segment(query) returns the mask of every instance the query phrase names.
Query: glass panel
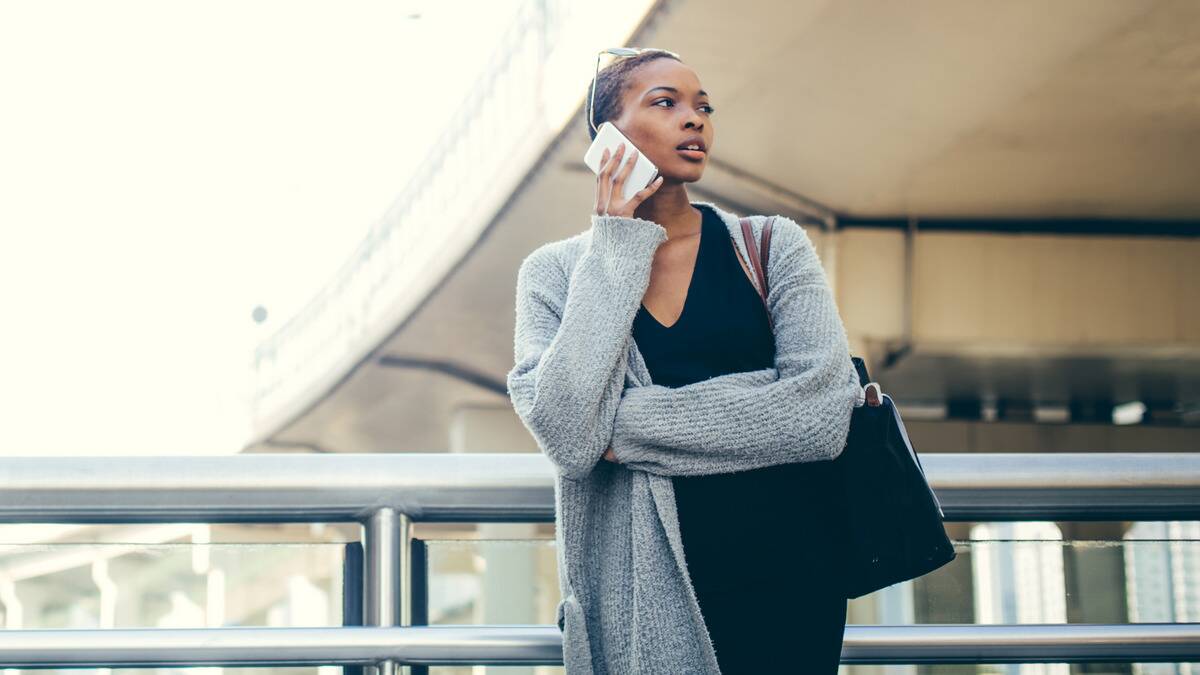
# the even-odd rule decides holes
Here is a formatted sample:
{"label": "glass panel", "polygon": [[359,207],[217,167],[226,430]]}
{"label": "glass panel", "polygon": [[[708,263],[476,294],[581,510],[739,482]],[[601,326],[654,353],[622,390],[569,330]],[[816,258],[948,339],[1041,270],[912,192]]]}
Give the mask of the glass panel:
{"label": "glass panel", "polygon": [[[930,574],[848,601],[848,624],[895,624],[952,623],[985,624],[1195,622],[1200,618],[1200,522],[1056,523],[1051,522],[947,523],[958,554],[955,560]],[[457,539],[428,541],[430,618],[431,624],[552,623],[559,598],[554,540]],[[982,665],[843,666],[840,673],[893,675],[980,673],[1014,675],[1085,673],[1116,673],[1154,675],[1200,674],[1200,664],[988,664]],[[479,675],[490,672],[541,675],[563,672],[559,667],[431,667],[430,674]]]}
{"label": "glass panel", "polygon": [[[850,602],[849,624],[990,623],[1104,623],[1196,621],[1200,549],[1200,523],[953,523],[967,538],[956,541],[957,559],[932,573]],[[177,627],[250,625],[296,626],[341,625],[343,544],[95,544],[5,545],[0,552],[0,618],[10,628]],[[458,539],[428,541],[430,619],[432,624],[553,624],[558,595],[555,544],[552,539]],[[1005,673],[1111,673],[1180,674],[1200,671],[1188,664],[1074,664],[999,664],[991,665],[901,666],[843,666],[843,673]],[[472,667],[432,667],[431,673],[475,675],[492,671],[536,675],[564,672],[557,666]],[[1081,526],[1109,535],[1109,539],[1062,539],[1063,532],[1078,532]],[[330,672],[321,668],[220,669],[253,672]],[[116,669],[137,672],[198,669]]]}
{"label": "glass panel", "polygon": [[342,626],[343,544],[80,544],[7,544],[0,549],[0,624],[10,629],[95,628],[181,628],[235,626]]}
{"label": "glass panel", "polygon": [[554,540],[427,540],[429,579],[429,623],[433,625],[454,624],[553,624],[560,595],[557,582],[557,567]]}
{"label": "glass panel", "polygon": [[[1086,524],[1110,529],[1121,539],[1061,539],[1062,530],[1071,524],[1025,522],[961,524],[970,539],[955,540],[956,559],[927,575],[849,601],[849,623],[874,624],[969,623],[978,624],[1191,622],[1200,620],[1200,523]],[[428,540],[430,624],[552,623],[559,598],[554,540],[456,540]]]}

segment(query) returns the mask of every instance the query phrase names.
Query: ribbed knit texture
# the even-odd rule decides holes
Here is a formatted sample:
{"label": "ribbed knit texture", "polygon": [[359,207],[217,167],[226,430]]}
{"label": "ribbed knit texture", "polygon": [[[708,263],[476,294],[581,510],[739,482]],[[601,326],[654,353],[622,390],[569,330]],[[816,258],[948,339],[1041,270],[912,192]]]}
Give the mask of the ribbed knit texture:
{"label": "ribbed knit texture", "polygon": [[[521,262],[516,285],[515,363],[506,382],[516,412],[555,467],[556,535],[561,601],[558,608],[567,674],[688,673],[719,675],[719,668],[687,573],[670,476],[726,473],[785,463],[834,459],[845,446],[853,408],[866,399],[850,358],[846,334],[818,257],[804,229],[788,218],[777,216],[770,244],[768,308],[774,322],[775,368],[728,374],[676,388],[654,385],[630,330],[649,282],[654,252],[668,238],[662,225],[642,219],[592,215],[590,230],[540,246]],[[745,260],[749,260],[737,216],[706,202],[691,202],[717,211]],[[767,216],[751,216],[752,230],[757,241]],[[600,459],[610,446],[620,463]],[[746,542],[749,562],[753,557],[753,542]]]}

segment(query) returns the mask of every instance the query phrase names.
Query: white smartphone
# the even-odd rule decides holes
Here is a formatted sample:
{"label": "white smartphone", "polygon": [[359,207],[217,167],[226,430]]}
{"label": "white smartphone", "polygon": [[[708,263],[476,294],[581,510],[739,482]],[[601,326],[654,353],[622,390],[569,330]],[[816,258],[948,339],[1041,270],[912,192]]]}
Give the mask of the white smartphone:
{"label": "white smartphone", "polygon": [[[606,121],[597,128],[597,134],[584,157],[584,162],[595,174],[599,174],[604,150],[608,148],[610,159],[620,145],[624,142],[625,148],[622,158],[622,166],[635,146],[612,124]],[[638,149],[638,155],[634,166],[624,185],[624,199],[629,200],[638,192],[646,187],[658,174],[658,168]]]}

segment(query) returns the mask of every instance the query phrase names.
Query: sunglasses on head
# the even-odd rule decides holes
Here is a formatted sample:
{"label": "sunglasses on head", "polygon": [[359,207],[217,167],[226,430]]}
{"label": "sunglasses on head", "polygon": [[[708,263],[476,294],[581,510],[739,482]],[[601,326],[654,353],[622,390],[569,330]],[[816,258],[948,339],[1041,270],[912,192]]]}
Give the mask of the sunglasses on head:
{"label": "sunglasses on head", "polygon": [[599,69],[600,59],[603,54],[610,54],[620,57],[627,57],[649,52],[659,52],[667,54],[677,59],[682,60],[678,54],[664,49],[650,48],[626,48],[619,47],[615,48],[607,48],[597,53],[596,68],[590,94],[588,108],[588,122],[593,131],[598,131],[593,121],[594,115],[594,98]]}

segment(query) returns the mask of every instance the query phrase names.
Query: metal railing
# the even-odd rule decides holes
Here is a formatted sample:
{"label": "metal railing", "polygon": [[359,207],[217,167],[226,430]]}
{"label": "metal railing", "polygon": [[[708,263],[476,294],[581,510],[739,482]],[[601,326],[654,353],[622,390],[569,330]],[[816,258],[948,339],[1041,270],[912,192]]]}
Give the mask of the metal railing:
{"label": "metal railing", "polygon": [[[182,665],[376,665],[386,673],[400,665],[561,664],[561,643],[555,626],[410,626],[411,525],[414,521],[471,522],[533,522],[554,520],[554,472],[549,460],[538,454],[258,455],[213,457],[21,457],[0,459],[0,523],[278,522],[360,522],[363,526],[365,627],[36,630],[0,630],[0,667],[122,667]],[[948,520],[1181,520],[1200,516],[1200,455],[1172,453],[1093,453],[1047,454],[927,454],[921,460]],[[846,626],[843,655],[844,663],[1179,662],[1200,657],[1200,623],[1138,623],[1134,624],[1078,624]]]}
{"label": "metal railing", "polygon": [[[238,666],[370,665],[386,660],[405,664],[433,666],[466,665],[561,665],[561,634],[556,626],[514,626],[425,626],[398,628],[349,627],[325,628],[119,629],[91,630],[30,630],[0,631],[0,657],[6,666],[79,668],[113,666],[131,667]],[[1062,624],[976,625],[927,624],[908,626],[847,625],[841,658],[844,664],[870,664],[1178,662],[1195,661],[1200,640],[1200,624],[1141,623],[1124,625]]]}

